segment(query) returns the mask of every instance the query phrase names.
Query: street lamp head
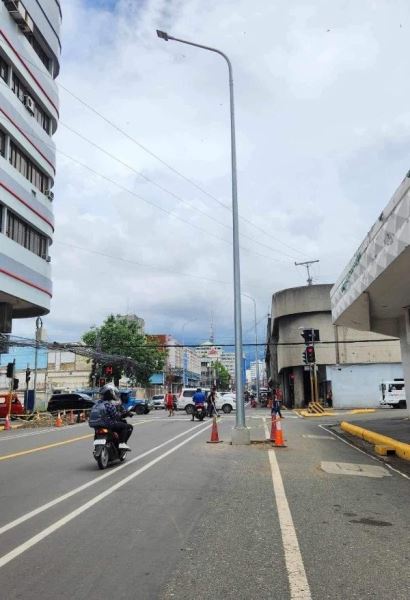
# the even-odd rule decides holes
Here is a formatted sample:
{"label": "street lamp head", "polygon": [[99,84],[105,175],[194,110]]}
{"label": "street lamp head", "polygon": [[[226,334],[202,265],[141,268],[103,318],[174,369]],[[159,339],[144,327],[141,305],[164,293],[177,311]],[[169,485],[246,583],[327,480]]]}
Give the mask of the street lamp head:
{"label": "street lamp head", "polygon": [[169,39],[169,37],[167,33],[163,31],[159,30],[156,30],[157,36],[162,39],[166,41],[170,40]]}

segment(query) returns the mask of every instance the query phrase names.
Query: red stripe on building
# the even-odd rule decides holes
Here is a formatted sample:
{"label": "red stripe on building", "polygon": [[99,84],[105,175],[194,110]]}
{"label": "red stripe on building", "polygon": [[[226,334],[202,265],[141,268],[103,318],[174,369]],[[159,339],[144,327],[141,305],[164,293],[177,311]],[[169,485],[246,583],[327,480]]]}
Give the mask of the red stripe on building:
{"label": "red stripe on building", "polygon": [[54,166],[42,152],[32,141],[24,132],[14,121],[2,108],[0,108],[0,112],[2,112],[6,117],[19,131],[29,142],[36,150],[42,157],[51,167],[54,173],[56,172]]}
{"label": "red stripe on building", "polygon": [[54,233],[54,227],[52,222],[48,220],[48,219],[35,209],[26,201],[19,196],[12,190],[2,182],[0,180],[0,186],[4,189],[35,214],[44,221],[52,228],[52,229]]}
{"label": "red stripe on building", "polygon": [[30,286],[46,294],[51,298],[52,297],[52,293],[45,289],[22,277],[10,272],[7,270],[0,267],[0,273],[2,273],[10,277]]}
{"label": "red stripe on building", "polygon": [[0,30],[0,33],[3,37],[9,46],[28,72],[39,88],[43,93],[49,101],[56,111],[59,118],[59,111],[57,107],[53,101],[49,96],[42,86],[38,80],[33,74],[29,67],[28,67],[26,63],[19,53],[14,47],[10,41],[2,30]]}

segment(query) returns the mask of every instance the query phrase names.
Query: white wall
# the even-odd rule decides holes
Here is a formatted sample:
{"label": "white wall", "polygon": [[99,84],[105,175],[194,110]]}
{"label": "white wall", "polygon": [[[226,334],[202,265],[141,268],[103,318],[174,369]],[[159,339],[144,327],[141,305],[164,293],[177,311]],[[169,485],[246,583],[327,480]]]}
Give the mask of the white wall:
{"label": "white wall", "polygon": [[379,407],[380,393],[379,386],[381,382],[403,377],[403,369],[401,364],[397,363],[389,364],[372,364],[352,365],[326,366],[327,378],[332,382],[333,400],[333,407],[338,408],[346,408]]}

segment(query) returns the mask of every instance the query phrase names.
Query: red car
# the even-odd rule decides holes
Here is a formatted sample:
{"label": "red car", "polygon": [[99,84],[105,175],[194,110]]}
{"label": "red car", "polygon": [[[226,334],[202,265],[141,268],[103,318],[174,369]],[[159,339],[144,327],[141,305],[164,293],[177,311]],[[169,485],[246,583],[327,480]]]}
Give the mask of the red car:
{"label": "red car", "polygon": [[[24,414],[24,407],[16,394],[12,394],[10,408],[10,416],[20,415]],[[9,411],[10,396],[10,392],[0,393],[0,418],[6,418]]]}

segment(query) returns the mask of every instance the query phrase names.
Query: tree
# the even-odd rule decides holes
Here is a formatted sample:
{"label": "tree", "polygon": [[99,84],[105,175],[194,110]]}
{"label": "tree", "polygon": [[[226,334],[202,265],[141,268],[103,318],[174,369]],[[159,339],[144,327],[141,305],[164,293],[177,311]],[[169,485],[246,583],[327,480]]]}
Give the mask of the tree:
{"label": "tree", "polygon": [[148,343],[145,335],[141,333],[138,323],[121,316],[110,314],[100,327],[94,327],[82,335],[82,339],[86,345],[104,353],[118,355],[131,359],[136,362],[135,366],[126,365],[125,367],[119,363],[113,362],[112,367],[112,373],[104,376],[104,365],[98,365],[98,359],[93,362],[93,368],[92,377],[103,377],[109,380],[113,380],[117,386],[122,375],[129,378],[131,385],[147,385],[152,374],[162,370],[165,360],[165,352],[159,348],[152,340]]}
{"label": "tree", "polygon": [[230,379],[231,379],[230,375],[228,371],[224,365],[218,361],[216,361],[213,366],[215,370],[215,376],[218,389],[224,391],[229,389]]}

